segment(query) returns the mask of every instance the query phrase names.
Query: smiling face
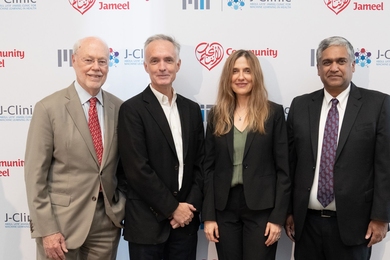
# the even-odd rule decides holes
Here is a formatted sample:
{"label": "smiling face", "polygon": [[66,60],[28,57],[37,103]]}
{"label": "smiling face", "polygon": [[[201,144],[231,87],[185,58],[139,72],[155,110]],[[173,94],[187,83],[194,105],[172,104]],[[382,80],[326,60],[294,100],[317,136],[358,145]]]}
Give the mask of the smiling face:
{"label": "smiling face", "polygon": [[176,73],[179,71],[181,63],[180,59],[178,57],[175,47],[171,42],[164,40],[156,40],[149,43],[146,48],[145,53],[144,67],[146,72],[149,74],[151,81],[153,87],[158,90],[164,89],[172,87],[172,83],[176,77]]}
{"label": "smiling face", "polygon": [[322,52],[322,56],[317,65],[318,73],[324,86],[328,93],[335,97],[348,87],[351,81],[353,73],[355,70],[355,61],[350,59],[350,57],[347,51],[346,47],[333,45],[329,47]]}
{"label": "smiling face", "polygon": [[76,74],[77,81],[81,86],[84,89],[90,94],[94,96],[98,93],[102,85],[105,83],[109,69],[108,66],[109,50],[105,43],[98,39],[93,37],[89,37],[84,39],[80,42],[79,47],[76,51],[72,56],[72,60],[74,69]]}
{"label": "smiling face", "polygon": [[242,56],[235,61],[232,73],[232,81],[231,86],[234,93],[238,96],[249,96],[252,90],[252,74],[251,69],[248,63],[246,57]]}

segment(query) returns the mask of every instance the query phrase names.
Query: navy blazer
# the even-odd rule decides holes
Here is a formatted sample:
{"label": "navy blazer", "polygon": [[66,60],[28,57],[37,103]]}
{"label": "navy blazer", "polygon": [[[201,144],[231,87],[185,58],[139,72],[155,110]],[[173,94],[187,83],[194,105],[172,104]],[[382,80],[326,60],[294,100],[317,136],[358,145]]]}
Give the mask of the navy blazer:
{"label": "navy blazer", "polygon": [[[259,210],[272,209],[268,222],[283,225],[285,221],[289,201],[290,191],[290,185],[288,161],[288,146],[285,119],[283,107],[270,101],[270,114],[265,124],[265,128],[266,134],[249,131],[247,137],[245,145],[243,161],[243,184],[246,203],[249,209],[254,210]],[[227,203],[233,172],[233,128],[226,134],[218,137],[214,135],[213,114],[212,110],[209,115],[210,119],[207,126],[205,146],[205,161],[204,165],[205,175],[205,188],[204,193],[205,197],[203,206],[202,219],[206,221],[211,220],[216,220],[215,215],[215,209],[221,211],[225,209]]]}
{"label": "navy blazer", "polygon": [[[204,131],[200,108],[198,104],[178,94],[176,101],[180,117],[182,132],[184,169],[181,189],[178,188],[178,177],[179,163],[171,131],[162,107],[151,89],[147,87],[143,92],[124,102],[119,111],[118,132],[118,145],[123,166],[128,182],[128,187],[125,222],[125,239],[131,242],[143,244],[158,244],[166,241],[170,233],[171,228],[169,219],[178,206],[180,201],[192,204],[199,211],[201,210],[203,195],[203,172],[202,167],[204,152]],[[196,233],[199,226],[199,214],[195,214],[194,218],[190,224],[178,230],[188,234]]]}
{"label": "navy blazer", "polygon": [[[341,127],[334,168],[334,190],[337,212],[337,217],[341,238],[345,245],[357,245],[365,242],[365,236],[370,220],[377,220],[390,222],[390,97],[386,94],[357,87],[352,83],[344,117]],[[295,224],[295,239],[300,240],[309,202],[310,192],[313,182],[317,157],[319,121],[324,94],[324,89],[312,93],[296,97],[292,102],[287,121],[287,125],[289,140],[291,167],[290,171],[293,185],[291,208]]]}

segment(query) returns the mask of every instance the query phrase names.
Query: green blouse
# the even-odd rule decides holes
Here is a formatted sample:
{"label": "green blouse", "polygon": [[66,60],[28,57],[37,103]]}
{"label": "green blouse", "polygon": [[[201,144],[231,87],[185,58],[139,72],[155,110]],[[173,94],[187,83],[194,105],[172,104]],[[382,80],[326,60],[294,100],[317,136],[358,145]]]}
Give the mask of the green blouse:
{"label": "green blouse", "polygon": [[233,148],[234,149],[233,154],[233,174],[231,183],[231,187],[233,187],[239,184],[243,184],[243,169],[242,165],[247,134],[247,130],[245,127],[245,130],[241,132],[234,126]]}

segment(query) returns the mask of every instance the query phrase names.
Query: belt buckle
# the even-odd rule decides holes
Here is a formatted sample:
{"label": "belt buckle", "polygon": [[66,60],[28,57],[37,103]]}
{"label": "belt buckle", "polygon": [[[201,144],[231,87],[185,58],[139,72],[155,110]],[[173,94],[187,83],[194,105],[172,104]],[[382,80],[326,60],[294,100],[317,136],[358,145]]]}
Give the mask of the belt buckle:
{"label": "belt buckle", "polygon": [[325,214],[323,209],[322,211],[321,209],[321,217],[328,218],[332,217],[330,216]]}

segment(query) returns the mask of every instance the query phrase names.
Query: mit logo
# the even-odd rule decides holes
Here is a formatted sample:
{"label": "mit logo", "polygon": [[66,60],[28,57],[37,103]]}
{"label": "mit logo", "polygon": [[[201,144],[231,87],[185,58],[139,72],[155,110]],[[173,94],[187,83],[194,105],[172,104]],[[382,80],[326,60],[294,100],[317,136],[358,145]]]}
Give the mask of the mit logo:
{"label": "mit logo", "polygon": [[69,67],[72,67],[72,59],[71,59],[73,52],[73,50],[71,49],[67,50],[66,49],[62,50],[58,50],[58,67],[62,67],[65,62],[69,63]]}
{"label": "mit logo", "polygon": [[182,9],[185,10],[187,9],[187,5],[193,5],[195,10],[209,10],[210,8],[210,0],[182,0]]}

